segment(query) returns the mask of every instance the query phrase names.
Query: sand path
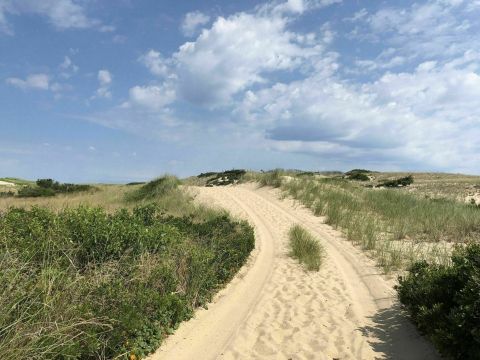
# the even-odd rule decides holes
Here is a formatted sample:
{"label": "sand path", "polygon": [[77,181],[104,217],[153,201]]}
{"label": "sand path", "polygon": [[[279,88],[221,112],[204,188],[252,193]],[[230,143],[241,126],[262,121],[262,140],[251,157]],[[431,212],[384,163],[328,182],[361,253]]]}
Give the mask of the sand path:
{"label": "sand path", "polygon": [[[253,184],[232,187],[198,188],[198,200],[225,208],[235,215],[247,219],[256,229],[256,247],[249,261],[230,284],[218,294],[208,310],[200,309],[193,319],[183,324],[150,359],[343,359],[395,359],[422,360],[439,358],[431,346],[422,338],[396,305],[392,281],[386,280],[372,262],[318,217],[290,200],[279,200],[277,191],[265,188],[257,189]],[[300,224],[310,230],[323,244],[328,256],[319,272],[306,272],[287,255],[287,231],[293,223]]]}

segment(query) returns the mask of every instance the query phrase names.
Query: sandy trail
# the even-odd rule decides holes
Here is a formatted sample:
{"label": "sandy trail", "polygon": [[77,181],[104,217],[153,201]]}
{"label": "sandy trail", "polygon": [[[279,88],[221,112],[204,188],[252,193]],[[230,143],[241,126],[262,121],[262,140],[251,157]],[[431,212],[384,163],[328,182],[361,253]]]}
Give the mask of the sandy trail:
{"label": "sandy trail", "polygon": [[[392,281],[385,280],[373,263],[329,226],[322,223],[322,219],[290,200],[279,200],[275,190],[258,189],[252,184],[231,187],[198,188],[198,200],[225,208],[235,215],[246,219],[256,228],[256,247],[248,263],[228,286],[218,294],[208,310],[200,309],[193,319],[183,324],[150,359],[382,359],[437,359],[438,356],[429,343],[422,338],[396,305]],[[300,224],[308,229],[320,239],[326,250],[327,257],[319,272],[306,272],[287,255],[287,231],[294,222]]]}

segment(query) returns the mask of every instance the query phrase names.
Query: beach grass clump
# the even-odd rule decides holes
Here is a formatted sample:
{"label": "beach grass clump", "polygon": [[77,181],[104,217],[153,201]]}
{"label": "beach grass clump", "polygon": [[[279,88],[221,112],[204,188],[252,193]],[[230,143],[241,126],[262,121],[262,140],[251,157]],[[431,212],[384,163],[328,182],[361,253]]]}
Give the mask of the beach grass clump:
{"label": "beach grass clump", "polygon": [[179,185],[181,184],[180,180],[176,177],[171,175],[165,175],[155,179],[130,192],[126,196],[126,200],[132,202],[145,201],[152,200],[163,197],[177,190]]}
{"label": "beach grass clump", "polygon": [[277,188],[281,187],[282,183],[282,178],[285,174],[284,170],[280,169],[275,169],[270,171],[264,172],[257,175],[259,176],[258,181],[261,186],[270,186],[276,188]]}
{"label": "beach grass clump", "polygon": [[289,236],[290,256],[296,259],[305,266],[308,271],[317,271],[319,270],[325,255],[325,252],[322,246],[317,239],[312,236],[308,231],[299,225],[295,225],[290,228],[288,235]]}

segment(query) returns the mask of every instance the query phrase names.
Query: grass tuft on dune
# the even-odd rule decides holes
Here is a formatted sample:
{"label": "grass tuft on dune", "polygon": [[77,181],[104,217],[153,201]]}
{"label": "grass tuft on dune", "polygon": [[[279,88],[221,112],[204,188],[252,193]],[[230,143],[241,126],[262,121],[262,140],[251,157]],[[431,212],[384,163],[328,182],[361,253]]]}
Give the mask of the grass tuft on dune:
{"label": "grass tuft on dune", "polygon": [[289,243],[291,251],[290,255],[304,265],[310,271],[317,271],[320,269],[324,256],[325,251],[319,241],[312,236],[308,231],[299,225],[293,225],[289,231]]}

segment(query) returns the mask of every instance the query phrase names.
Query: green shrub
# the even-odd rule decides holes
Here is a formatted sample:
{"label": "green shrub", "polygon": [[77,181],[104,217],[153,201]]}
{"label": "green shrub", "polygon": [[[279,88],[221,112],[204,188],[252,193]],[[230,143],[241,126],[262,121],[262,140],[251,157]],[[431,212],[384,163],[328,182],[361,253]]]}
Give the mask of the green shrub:
{"label": "green shrub", "polygon": [[410,175],[408,176],[396,179],[383,181],[378,185],[381,187],[401,187],[411,185],[414,181],[413,177],[414,176]]}
{"label": "green shrub", "polygon": [[36,185],[41,188],[48,189],[52,189],[56,193],[69,193],[85,191],[92,189],[92,185],[80,184],[60,183],[51,179],[39,179],[36,181]]}
{"label": "green shrub", "polygon": [[293,225],[289,231],[289,237],[290,255],[295,258],[301,263],[304,264],[307,269],[311,271],[319,271],[324,255],[324,250],[318,241],[305,229],[298,225]]}
{"label": "green shrub", "polygon": [[397,289],[400,301],[406,307],[420,331],[426,334],[446,357],[454,359],[478,359],[480,351],[480,244],[472,244],[463,248],[457,248],[452,255],[452,266],[431,264],[424,262],[415,263],[409,270],[409,274],[404,277],[400,277]]}
{"label": "green shrub", "polygon": [[60,193],[71,193],[91,190],[94,188],[90,185],[82,184],[72,184],[66,183],[62,184],[51,179],[39,179],[36,181],[36,185],[31,185],[25,186],[19,190],[17,196],[20,197],[47,197],[54,196]]}
{"label": "green shrub", "polygon": [[226,171],[217,173],[208,172],[210,173],[203,173],[198,176],[198,178],[206,177],[210,177],[206,182],[206,186],[223,186],[232,184],[236,183],[241,180],[246,173],[246,171],[242,169],[234,169]]}
{"label": "green shrub", "polygon": [[57,194],[56,193],[53,189],[47,188],[29,186],[25,186],[20,189],[17,194],[18,197],[49,197],[54,196]]}
{"label": "green shrub", "polygon": [[221,212],[211,213],[208,219],[200,222],[200,216],[179,218],[165,215],[162,206],[147,204],[130,210],[122,209],[110,214],[101,208],[81,207],[55,213],[47,209],[36,207],[25,209],[12,208],[0,215],[0,352],[5,359],[90,359],[123,357],[132,354],[139,358],[158,348],[161,341],[177,327],[180,322],[191,317],[195,307],[205,305],[215,292],[227,282],[245,262],[254,245],[253,229],[246,222],[236,222]]}
{"label": "green shrub", "polygon": [[0,192],[0,198],[6,198],[15,196],[15,193],[11,191],[6,191],[8,192]]}
{"label": "green shrub", "polygon": [[368,181],[371,179],[364,173],[355,173],[353,174],[348,176],[348,179],[352,180],[363,181]]}

